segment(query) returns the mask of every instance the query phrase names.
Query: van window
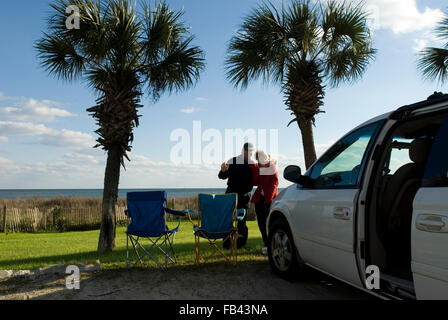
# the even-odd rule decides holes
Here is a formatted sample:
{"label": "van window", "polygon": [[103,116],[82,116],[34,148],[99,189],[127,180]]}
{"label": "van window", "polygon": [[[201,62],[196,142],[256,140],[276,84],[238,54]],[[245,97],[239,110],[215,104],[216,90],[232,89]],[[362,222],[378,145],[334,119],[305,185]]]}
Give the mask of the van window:
{"label": "van window", "polygon": [[313,167],[310,176],[312,180],[312,187],[319,188],[344,187],[357,185],[358,179],[366,151],[379,123],[375,123],[364,127],[350,134],[342,139],[326,152]]}
{"label": "van window", "polygon": [[444,122],[441,127],[433,144],[431,152],[425,169],[425,173],[422,186],[426,187],[448,187],[448,147],[447,149],[448,141],[448,117],[446,117]]}
{"label": "van window", "polygon": [[387,174],[393,175],[399,168],[408,163],[411,163],[412,161],[409,156],[409,149],[410,145],[413,140],[411,139],[407,139],[400,137],[394,137],[392,141],[393,141],[388,166]]}

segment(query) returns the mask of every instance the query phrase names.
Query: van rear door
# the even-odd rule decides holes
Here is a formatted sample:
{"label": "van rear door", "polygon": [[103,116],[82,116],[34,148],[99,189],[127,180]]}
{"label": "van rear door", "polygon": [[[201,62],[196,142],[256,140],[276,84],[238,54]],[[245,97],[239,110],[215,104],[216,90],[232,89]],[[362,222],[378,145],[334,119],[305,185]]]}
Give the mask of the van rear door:
{"label": "van rear door", "polygon": [[448,116],[440,129],[432,148],[426,167],[423,183],[414,200],[411,236],[412,268],[415,291],[417,299],[448,299]]}

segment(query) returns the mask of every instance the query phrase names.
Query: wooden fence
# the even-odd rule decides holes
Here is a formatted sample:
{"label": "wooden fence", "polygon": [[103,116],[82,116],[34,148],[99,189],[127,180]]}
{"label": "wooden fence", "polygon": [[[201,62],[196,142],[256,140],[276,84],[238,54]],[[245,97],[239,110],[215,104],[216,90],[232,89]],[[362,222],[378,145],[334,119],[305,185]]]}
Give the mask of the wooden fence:
{"label": "wooden fence", "polygon": [[[65,231],[94,228],[99,226],[101,222],[101,207],[71,208],[61,208],[57,207],[44,210],[40,210],[37,208],[11,208],[3,207],[0,216],[1,221],[0,228],[1,232],[31,232],[51,230]],[[124,212],[126,208],[116,206],[116,223],[126,223],[126,218]]]}
{"label": "wooden fence", "polygon": [[[101,206],[94,207],[72,208],[55,207],[46,209],[32,208],[10,208],[6,207],[0,208],[0,232],[12,233],[17,232],[54,231],[87,230],[99,228],[101,221]],[[173,199],[168,199],[168,207],[180,210],[187,208],[198,210],[197,200],[193,199],[179,203]],[[126,217],[124,213],[126,207],[120,206],[116,206],[116,224],[126,224]],[[255,220],[255,213],[252,205],[248,213],[248,220]],[[167,220],[175,220],[178,218],[168,214]]]}

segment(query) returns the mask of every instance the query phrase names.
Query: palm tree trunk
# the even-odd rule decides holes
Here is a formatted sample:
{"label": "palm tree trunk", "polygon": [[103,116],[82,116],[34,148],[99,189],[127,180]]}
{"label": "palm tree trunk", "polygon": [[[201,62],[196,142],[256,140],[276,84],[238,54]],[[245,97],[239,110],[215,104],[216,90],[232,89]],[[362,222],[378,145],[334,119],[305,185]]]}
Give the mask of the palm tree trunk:
{"label": "palm tree trunk", "polygon": [[105,173],[102,208],[102,216],[101,227],[98,246],[98,253],[102,254],[103,253],[112,251],[115,246],[116,220],[116,215],[115,206],[117,201],[119,180],[120,175],[121,157],[119,146],[113,146],[108,151],[108,155]]}
{"label": "palm tree trunk", "polygon": [[297,121],[299,128],[301,132],[302,139],[302,143],[304,151],[305,165],[307,170],[316,160],[316,154],[314,142],[313,127],[313,123],[311,119],[302,119]]}
{"label": "palm tree trunk", "polygon": [[306,169],[308,169],[316,160],[316,153],[314,143],[313,127],[316,115],[322,112],[320,108],[323,104],[324,94],[325,96],[324,88],[321,77],[321,70],[315,62],[302,61],[288,66],[287,80],[284,84],[283,89],[285,96],[285,102],[289,109],[295,117],[288,125],[288,126],[295,121],[298,125],[301,132]]}

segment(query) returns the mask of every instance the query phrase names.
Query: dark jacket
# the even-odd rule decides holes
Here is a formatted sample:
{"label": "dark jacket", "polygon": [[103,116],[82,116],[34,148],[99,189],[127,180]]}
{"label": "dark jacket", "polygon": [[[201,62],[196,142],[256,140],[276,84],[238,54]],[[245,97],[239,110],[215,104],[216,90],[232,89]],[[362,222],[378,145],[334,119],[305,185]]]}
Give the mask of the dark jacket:
{"label": "dark jacket", "polygon": [[227,189],[226,193],[231,193],[246,194],[251,192],[253,188],[253,173],[256,167],[252,164],[236,164],[236,157],[235,157],[228,161],[229,167],[226,172],[219,171],[218,177],[223,180],[228,179],[227,185]]}

